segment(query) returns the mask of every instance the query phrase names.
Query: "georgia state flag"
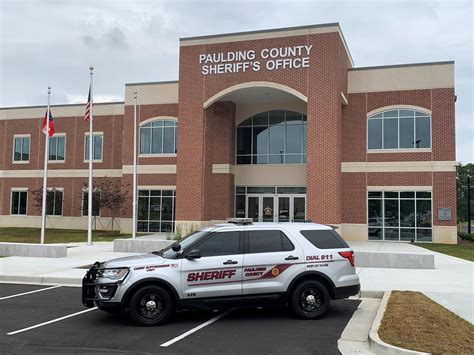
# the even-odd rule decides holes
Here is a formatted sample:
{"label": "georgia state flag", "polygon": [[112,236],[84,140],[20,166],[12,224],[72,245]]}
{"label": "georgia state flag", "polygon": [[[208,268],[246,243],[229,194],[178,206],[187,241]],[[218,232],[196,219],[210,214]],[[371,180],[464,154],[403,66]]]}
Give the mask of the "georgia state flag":
{"label": "georgia state flag", "polygon": [[[54,122],[53,117],[51,113],[51,111],[49,111],[49,132],[48,136],[51,137],[53,136],[55,131],[54,128]],[[42,130],[44,134],[46,134],[46,130],[47,122],[48,111],[46,111],[43,121]]]}

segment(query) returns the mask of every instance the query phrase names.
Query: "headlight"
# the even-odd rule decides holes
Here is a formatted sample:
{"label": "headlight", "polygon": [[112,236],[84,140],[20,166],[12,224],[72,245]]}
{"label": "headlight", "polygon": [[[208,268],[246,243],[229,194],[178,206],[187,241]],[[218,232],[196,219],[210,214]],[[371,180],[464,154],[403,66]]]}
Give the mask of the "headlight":
{"label": "headlight", "polygon": [[128,274],[129,270],[128,268],[113,268],[109,269],[105,269],[101,272],[100,276],[101,278],[105,278],[113,280],[119,280],[123,278]]}

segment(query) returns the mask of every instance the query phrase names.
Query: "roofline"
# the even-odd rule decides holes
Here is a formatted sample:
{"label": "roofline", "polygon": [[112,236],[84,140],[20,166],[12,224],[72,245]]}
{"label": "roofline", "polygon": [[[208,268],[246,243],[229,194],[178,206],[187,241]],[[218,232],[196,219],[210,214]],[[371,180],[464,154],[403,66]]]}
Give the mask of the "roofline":
{"label": "roofline", "polygon": [[[19,109],[24,109],[41,108],[45,108],[48,106],[46,105],[33,105],[31,106],[22,106],[4,107],[0,107],[0,110]],[[85,101],[84,103],[72,104],[60,104],[50,105],[50,107],[68,107],[79,106],[83,106],[87,103]],[[108,105],[119,104],[123,104],[126,102],[122,101],[119,101],[121,102],[108,102],[92,103],[95,105]]]}
{"label": "roofline", "polygon": [[178,80],[172,80],[168,81],[163,81],[145,82],[127,83],[126,82],[125,86],[130,86],[147,85],[165,84],[177,83],[180,81]]}
{"label": "roofline", "polygon": [[351,71],[363,70],[380,69],[396,68],[407,67],[425,66],[434,65],[446,65],[453,64],[456,62],[453,60],[449,61],[426,62],[415,63],[389,65],[373,66],[362,67],[350,68],[347,70]]}
{"label": "roofline", "polygon": [[246,35],[266,33],[273,32],[281,32],[295,30],[308,29],[326,27],[331,27],[338,26],[340,30],[340,27],[338,21],[334,23],[329,23],[312,25],[294,26],[292,27],[276,28],[260,30],[246,31],[235,32],[219,34],[187,37],[182,37],[178,40],[182,41],[186,41],[206,39],[213,38],[233,36],[240,35]]}

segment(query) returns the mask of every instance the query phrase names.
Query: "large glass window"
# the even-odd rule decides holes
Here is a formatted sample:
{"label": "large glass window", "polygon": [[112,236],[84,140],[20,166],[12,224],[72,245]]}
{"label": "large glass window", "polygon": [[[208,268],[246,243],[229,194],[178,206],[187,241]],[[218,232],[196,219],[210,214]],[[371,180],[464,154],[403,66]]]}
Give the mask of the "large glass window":
{"label": "large glass window", "polygon": [[431,117],[426,113],[414,110],[406,109],[394,109],[375,114],[368,118],[368,141],[367,145],[369,150],[374,149],[408,149],[431,148]]}
{"label": "large glass window", "polygon": [[12,191],[11,194],[11,214],[14,215],[26,215],[27,213],[27,191]]}
{"label": "large glass window", "polygon": [[63,191],[61,190],[56,189],[52,189],[47,191],[46,206],[46,214],[49,215],[54,215],[58,216],[62,215],[63,195]]}
{"label": "large glass window", "polygon": [[25,163],[29,161],[30,149],[30,137],[28,136],[15,136],[14,139],[14,144],[13,161],[16,162],[25,162]]}
{"label": "large glass window", "polygon": [[[93,157],[93,161],[102,161],[103,153],[103,134],[101,133],[93,133],[93,149],[92,153]],[[84,161],[89,161],[89,135],[88,133],[85,137],[84,146]]]}
{"label": "large glass window", "polygon": [[137,221],[138,219],[137,230],[140,232],[174,232],[175,210],[175,190],[139,190],[138,195],[138,212]]}
{"label": "large glass window", "polygon": [[173,154],[177,153],[177,121],[173,120],[161,120],[155,120],[140,127],[140,154],[144,155],[149,154]]}
{"label": "large glass window", "polygon": [[368,196],[368,236],[369,240],[410,241],[432,241],[432,207],[431,192],[397,191],[369,191]]}
{"label": "large glass window", "polygon": [[236,150],[237,154],[236,159],[236,164],[297,164],[306,163],[306,135],[307,117],[303,114],[290,111],[279,110],[275,110],[257,114],[249,118],[240,124],[237,128],[237,145]]}
{"label": "large glass window", "polygon": [[65,159],[65,136],[63,135],[56,135],[54,136],[49,138],[49,161],[64,161]]}

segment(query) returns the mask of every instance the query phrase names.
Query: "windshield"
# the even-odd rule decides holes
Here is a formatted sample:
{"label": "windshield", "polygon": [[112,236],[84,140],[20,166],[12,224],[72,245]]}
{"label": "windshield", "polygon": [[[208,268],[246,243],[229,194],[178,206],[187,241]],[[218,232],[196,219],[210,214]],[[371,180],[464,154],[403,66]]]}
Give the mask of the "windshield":
{"label": "windshield", "polygon": [[184,249],[188,246],[192,244],[203,236],[207,234],[209,232],[207,231],[200,231],[198,230],[184,237],[181,241],[174,243],[174,244],[178,243],[182,246],[179,252],[176,252],[172,250],[172,244],[165,248],[160,251],[160,255],[165,258],[175,259],[180,253],[180,251]]}

